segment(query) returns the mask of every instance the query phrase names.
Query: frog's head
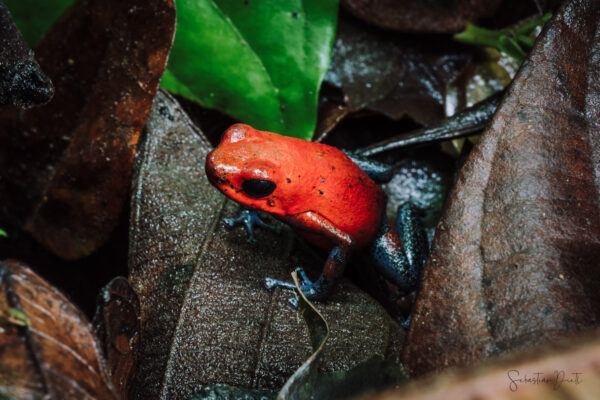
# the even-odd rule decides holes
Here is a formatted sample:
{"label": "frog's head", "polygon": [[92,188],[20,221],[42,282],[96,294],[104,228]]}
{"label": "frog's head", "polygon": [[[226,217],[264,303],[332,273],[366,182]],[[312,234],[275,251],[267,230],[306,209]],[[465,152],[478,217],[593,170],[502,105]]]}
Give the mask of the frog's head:
{"label": "frog's head", "polygon": [[207,155],[205,168],[209,181],[223,193],[237,202],[252,208],[279,215],[285,215],[278,187],[282,178],[280,159],[281,152],[279,147],[277,138],[279,135],[267,132],[258,131],[247,125],[241,124],[236,124],[227,129],[219,145]]}

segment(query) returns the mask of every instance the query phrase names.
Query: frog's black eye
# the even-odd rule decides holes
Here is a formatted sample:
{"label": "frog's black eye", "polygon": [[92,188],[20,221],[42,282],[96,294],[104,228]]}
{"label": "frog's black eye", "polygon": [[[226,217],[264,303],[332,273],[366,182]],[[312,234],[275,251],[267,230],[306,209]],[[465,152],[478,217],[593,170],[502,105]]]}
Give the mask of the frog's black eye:
{"label": "frog's black eye", "polygon": [[249,196],[253,198],[262,198],[267,196],[271,194],[276,189],[276,185],[273,181],[261,179],[250,179],[242,182],[242,188],[245,193]]}

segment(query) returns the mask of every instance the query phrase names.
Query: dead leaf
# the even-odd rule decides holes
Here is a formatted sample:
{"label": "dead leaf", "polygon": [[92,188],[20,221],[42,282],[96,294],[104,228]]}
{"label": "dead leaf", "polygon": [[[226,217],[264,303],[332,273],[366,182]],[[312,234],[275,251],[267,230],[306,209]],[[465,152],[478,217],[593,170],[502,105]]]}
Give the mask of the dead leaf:
{"label": "dead leaf", "polygon": [[[305,320],[309,330],[314,353],[308,358],[288,380],[277,395],[277,400],[330,399],[346,399],[362,393],[370,392],[383,387],[391,387],[404,382],[407,378],[402,367],[394,360],[385,360],[380,356],[375,356],[347,371],[338,371],[333,373],[325,374],[320,371],[321,355],[326,344],[330,331],[326,321],[313,304],[308,301],[303,293],[299,292],[298,303],[298,311]],[[297,274],[294,270],[292,276],[297,288],[300,289]]]}
{"label": "dead leaf", "polygon": [[125,277],[116,277],[103,288],[98,298],[99,303],[93,321],[94,331],[99,338],[103,346],[103,350],[107,360],[107,366],[114,385],[123,399],[133,399],[133,382],[135,374],[140,331],[139,310],[139,300]]}
{"label": "dead leaf", "polygon": [[0,2],[0,106],[13,105],[22,108],[26,108],[44,103],[50,100],[55,92],[51,80],[47,77],[33,58],[33,53],[29,48],[15,25],[6,6]]}
{"label": "dead leaf", "polygon": [[361,400],[434,400],[457,399],[502,400],[583,400],[600,398],[600,342],[597,331],[594,335],[581,337],[576,336],[567,338],[558,343],[547,344],[525,352],[521,351],[462,370],[452,370],[443,374],[420,380],[396,390],[363,398]]}
{"label": "dead leaf", "polygon": [[399,31],[414,32],[455,32],[464,28],[466,22],[474,22],[480,18],[492,16],[496,9],[500,4],[502,0],[406,0],[402,1],[392,0],[342,0],[341,5],[358,17],[368,22],[383,28]]}
{"label": "dead leaf", "polygon": [[0,116],[0,204],[2,218],[23,227],[55,254],[65,259],[75,259],[89,254],[105,242],[118,221],[118,217],[128,193],[134,152],[141,131],[145,123],[165,65],[174,34],[175,8],[171,0],[80,0],[52,27],[39,44],[36,51],[40,64],[56,84],[56,95],[48,105],[24,112],[5,110]]}
{"label": "dead leaf", "polygon": [[498,353],[546,342],[566,334],[597,325],[600,314],[600,274],[598,260],[600,252],[600,211],[598,207],[598,191],[600,187],[600,139],[598,122],[600,114],[600,83],[597,72],[600,67],[598,32],[600,25],[600,2],[588,0],[573,0],[566,3],[541,34],[531,54],[522,67],[486,131],[463,167],[443,213],[425,269],[403,358],[415,375],[471,363]]}
{"label": "dead leaf", "polygon": [[[444,117],[444,104],[445,90],[450,81],[456,78],[471,58],[471,50],[449,39],[421,40],[417,41],[413,38],[381,31],[341,14],[338,23],[336,39],[332,52],[331,66],[324,79],[330,84],[344,91],[350,111],[367,109],[379,112],[394,120],[408,117],[423,125],[428,125]],[[342,108],[332,108],[335,117]],[[317,137],[321,136],[323,132],[317,130]]]}
{"label": "dead leaf", "polygon": [[30,319],[30,326],[0,325],[0,397],[15,399],[38,399],[42,398],[65,399],[119,399],[118,395],[113,387],[105,367],[105,362],[96,338],[89,329],[89,324],[85,316],[61,293],[25,266],[16,261],[0,262],[0,310],[11,308],[17,309]]}
{"label": "dead leaf", "polygon": [[[187,399],[207,385],[217,383],[249,388],[278,389],[312,352],[306,325],[287,301],[292,292],[265,289],[264,280],[267,276],[289,280],[291,270],[299,265],[321,269],[323,260],[315,256],[287,229],[280,235],[262,231],[257,233],[258,245],[247,244],[243,230],[226,230],[221,218],[235,215],[238,207],[210,185],[204,173],[205,156],[212,147],[170,96],[159,91],[147,128],[147,135],[140,145],[133,188],[130,245],[130,281],[141,301],[141,348],[135,387],[136,398]],[[347,281],[342,281],[328,302],[318,305],[331,327],[331,336],[323,354],[324,371],[346,370],[376,355],[392,359],[398,354],[403,332],[376,302]]]}

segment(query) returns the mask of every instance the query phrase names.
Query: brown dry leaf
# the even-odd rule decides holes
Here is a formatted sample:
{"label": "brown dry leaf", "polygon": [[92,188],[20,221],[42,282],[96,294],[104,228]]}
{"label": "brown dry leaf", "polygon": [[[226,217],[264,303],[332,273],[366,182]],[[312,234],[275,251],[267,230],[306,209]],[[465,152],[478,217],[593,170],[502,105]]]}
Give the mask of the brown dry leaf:
{"label": "brown dry leaf", "polygon": [[425,269],[403,358],[414,374],[418,375],[456,365],[465,365],[497,353],[545,342],[568,333],[598,325],[600,314],[600,263],[600,216],[598,191],[600,187],[600,80],[597,72],[600,68],[600,3],[592,0],[573,0],[566,3],[541,34],[531,54],[522,67],[491,123],[462,169],[457,182],[447,201]]}
{"label": "brown dry leaf", "polygon": [[431,400],[462,399],[495,400],[587,400],[600,398],[600,340],[597,333],[591,337],[571,337],[556,344],[543,346],[524,353],[520,351],[498,359],[460,371],[452,371],[415,382],[400,389],[363,398],[363,400]]}
{"label": "brown dry leaf", "polygon": [[[407,116],[423,126],[445,117],[444,104],[445,90],[450,81],[456,78],[471,58],[471,50],[449,39],[417,40],[400,35],[383,32],[365,24],[361,24],[344,14],[340,14],[336,37],[332,53],[332,64],[324,79],[330,84],[343,90],[348,108],[343,108],[344,104],[331,108],[328,113],[321,113],[320,118],[334,117],[340,119],[339,113],[366,109],[379,112],[393,119],[400,119]],[[317,138],[324,133],[317,130]]]}
{"label": "brown dry leaf", "polygon": [[119,397],[108,375],[98,341],[91,331],[86,317],[61,293],[25,266],[16,261],[0,262],[0,310],[14,308],[25,314],[31,322],[31,326],[19,326],[7,324],[0,325],[0,398],[21,399],[118,399]]}
{"label": "brown dry leaf", "polygon": [[28,47],[14,23],[6,6],[0,2],[0,107],[11,104],[23,108],[44,103],[50,100],[54,93],[54,88],[51,81],[41,70],[38,64],[33,58],[33,53]]}
{"label": "brown dry leaf", "polygon": [[139,300],[125,277],[116,277],[102,289],[98,299],[98,306],[93,320],[94,330],[103,345],[103,350],[107,360],[107,366],[114,385],[123,399],[133,399],[133,382],[135,374],[140,331],[139,308]]}
{"label": "brown dry leaf", "polygon": [[466,22],[474,22],[479,18],[492,16],[502,0],[412,0],[341,0],[342,6],[358,17],[368,22],[383,28],[399,31],[418,32],[455,32],[464,28]]}
{"label": "brown dry leaf", "polygon": [[5,110],[0,115],[0,215],[6,221],[23,227],[55,254],[65,259],[75,259],[89,254],[104,243],[115,226],[129,189],[133,158],[139,135],[145,123],[164,68],[173,38],[175,22],[175,9],[172,0],[80,0],[55,24],[38,45],[36,52],[40,64],[56,84],[56,93],[50,104],[24,112]]}
{"label": "brown dry leaf", "polygon": [[[133,188],[130,243],[130,282],[140,298],[141,310],[141,348],[135,387],[136,398],[187,399],[207,384],[224,383],[238,387],[278,389],[312,352],[307,326],[286,301],[293,293],[279,289],[265,289],[264,280],[267,276],[289,280],[291,270],[299,265],[320,269],[323,261],[301,246],[289,229],[278,235],[271,232],[257,231],[258,245],[247,244],[244,230],[226,230],[221,218],[234,216],[239,206],[227,199],[209,184],[204,171],[205,156],[211,148],[203,135],[190,121],[173,98],[159,91],[147,126],[147,135],[140,145]],[[330,300],[318,306],[331,326],[331,335],[323,355],[325,371],[346,370],[376,355],[393,358],[398,355],[403,333],[380,305],[347,281],[342,281]]]}

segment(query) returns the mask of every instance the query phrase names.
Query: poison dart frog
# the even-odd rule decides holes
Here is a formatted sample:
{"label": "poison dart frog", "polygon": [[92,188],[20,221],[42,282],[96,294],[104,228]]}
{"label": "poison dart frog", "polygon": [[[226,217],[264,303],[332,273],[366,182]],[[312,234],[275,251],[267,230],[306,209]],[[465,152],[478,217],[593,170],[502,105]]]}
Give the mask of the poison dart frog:
{"label": "poison dart frog", "polygon": [[[329,145],[284,136],[274,133],[256,130],[245,124],[235,124],[226,130],[219,145],[207,155],[205,168],[209,181],[227,196],[250,209],[263,211],[288,224],[308,241],[330,251],[319,279],[313,282],[307,277],[302,268],[298,269],[302,282],[300,287],[309,300],[325,300],[344,270],[351,253],[365,249],[373,259],[373,264],[382,275],[396,285],[400,291],[408,293],[416,289],[427,254],[427,238],[415,210],[408,202],[400,206],[395,226],[388,221],[385,215],[386,197],[377,183],[391,179],[391,170],[387,165],[349,154]],[[225,220],[229,225],[244,224],[252,240],[252,225],[268,226],[253,213],[246,210],[236,219]],[[266,278],[267,287],[281,286],[294,289],[292,283]]]}

